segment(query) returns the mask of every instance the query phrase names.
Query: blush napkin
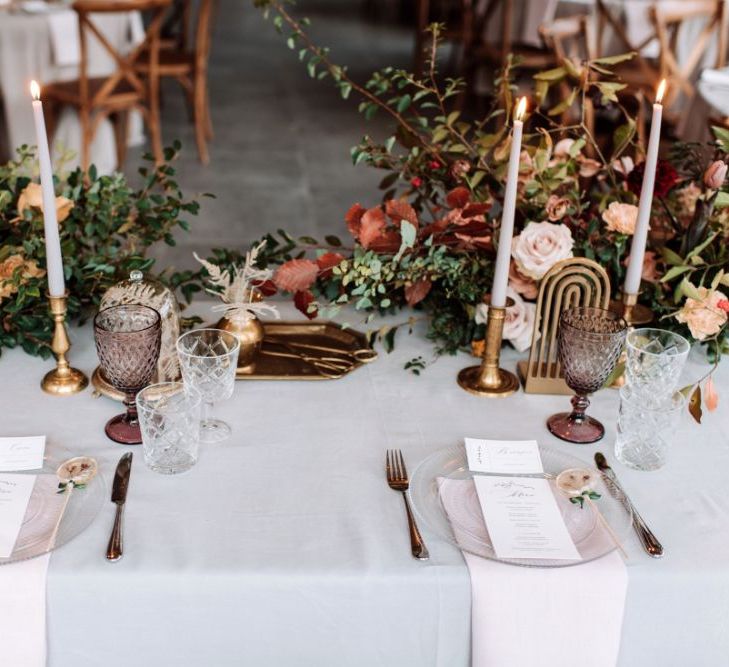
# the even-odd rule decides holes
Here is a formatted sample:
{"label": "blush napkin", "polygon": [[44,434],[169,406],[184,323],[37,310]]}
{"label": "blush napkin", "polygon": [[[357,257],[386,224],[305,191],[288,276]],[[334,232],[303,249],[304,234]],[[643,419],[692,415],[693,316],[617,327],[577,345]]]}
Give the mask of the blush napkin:
{"label": "blush napkin", "polygon": [[[552,568],[527,568],[501,563],[476,556],[464,551],[463,555],[469,570],[472,592],[472,667],[523,667],[528,664],[543,667],[568,667],[572,666],[611,667],[617,664],[628,579],[625,564],[616,551],[602,558],[582,565]],[[440,478],[438,482],[442,501],[447,515],[458,520],[452,524],[459,545],[468,544],[468,537],[459,531],[458,523],[474,534],[486,534],[482,522],[469,523],[454,500],[462,491],[452,485],[472,485],[471,480],[456,480]]]}
{"label": "blush napkin", "polygon": [[[45,667],[47,646],[46,637],[46,603],[47,573],[51,553],[29,559],[0,566],[0,632],[2,657],[0,664],[15,667]],[[18,541],[24,536],[32,541],[36,541],[40,535],[53,540],[54,530],[63,516],[66,496],[57,493],[58,478],[54,475],[40,473],[36,478],[33,492],[25,516],[36,514],[42,507],[42,518],[22,526]]]}

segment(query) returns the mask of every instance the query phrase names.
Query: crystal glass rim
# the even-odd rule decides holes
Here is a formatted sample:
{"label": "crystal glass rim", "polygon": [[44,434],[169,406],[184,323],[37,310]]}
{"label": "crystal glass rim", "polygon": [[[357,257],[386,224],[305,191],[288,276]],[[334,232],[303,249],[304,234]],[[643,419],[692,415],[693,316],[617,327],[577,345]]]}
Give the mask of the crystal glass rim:
{"label": "crystal glass rim", "polygon": [[[616,336],[625,334],[628,327],[627,323],[624,318],[607,309],[592,307],[577,306],[563,311],[560,316],[559,325],[573,330],[585,336],[592,336],[596,338],[603,338]],[[565,315],[575,311],[582,311],[588,313],[598,314],[611,320],[622,324],[622,328],[618,331],[614,332],[601,332],[591,331],[574,325],[565,321]]]}
{"label": "crystal glass rim", "polygon": [[653,327],[643,327],[645,328],[634,329],[628,333],[626,340],[626,345],[629,347],[638,351],[642,354],[654,357],[660,357],[665,353],[655,353],[638,347],[631,342],[631,338],[632,336],[647,332],[657,332],[661,334],[666,334],[679,339],[681,348],[680,352],[675,356],[687,354],[690,350],[690,343],[686,338],[672,331],[665,329],[660,329]]}
{"label": "crystal glass rim", "polygon": [[[181,393],[183,393],[186,399],[194,402],[186,408],[182,408],[178,410],[170,410],[171,413],[178,414],[186,412],[190,408],[197,408],[202,402],[202,395],[193,387],[186,386],[183,382],[162,382],[148,385],[138,392],[136,399],[138,403],[140,398],[145,401],[144,394],[163,387],[171,387],[179,388]],[[157,409],[152,406],[148,406],[152,409]]]}
{"label": "crystal glass rim", "polygon": [[620,400],[633,405],[639,405],[640,409],[647,412],[658,413],[667,413],[682,410],[687,402],[686,396],[681,391],[677,391],[672,394],[670,398],[670,404],[667,402],[659,404],[652,404],[643,397],[634,393],[629,385],[624,385],[618,389]]}
{"label": "crystal glass rim", "polygon": [[[101,310],[95,315],[93,324],[95,329],[107,333],[115,335],[126,334],[137,334],[152,329],[161,324],[161,317],[158,311],[151,307],[140,304],[118,304]],[[112,310],[123,308],[127,309],[131,307],[151,311],[155,316],[155,321],[149,325],[141,329],[137,329],[129,331],[113,331],[99,324],[98,319],[102,314]]]}
{"label": "crystal glass rim", "polygon": [[[180,335],[176,342],[176,347],[178,354],[193,358],[211,358],[228,356],[238,352],[240,347],[240,341],[235,335],[221,329],[209,328],[204,328],[202,329],[196,329]],[[182,339],[193,334],[198,334],[204,332],[214,332],[232,338],[234,342],[233,346],[227,353],[216,355],[199,355],[193,354],[185,350],[181,349],[180,343]]]}

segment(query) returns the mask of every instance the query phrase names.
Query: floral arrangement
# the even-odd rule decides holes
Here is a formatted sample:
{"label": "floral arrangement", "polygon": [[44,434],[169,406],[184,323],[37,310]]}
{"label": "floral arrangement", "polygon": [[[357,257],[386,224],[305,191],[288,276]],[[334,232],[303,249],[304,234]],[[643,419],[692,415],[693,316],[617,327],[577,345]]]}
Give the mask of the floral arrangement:
{"label": "floral arrangement", "polygon": [[[188,224],[181,216],[198,212],[198,202],[184,198],[174,178],[175,172],[171,164],[180,148],[177,144],[165,150],[165,162],[153,168],[143,167],[138,171],[144,182],[139,189],[133,189],[121,173],[100,177],[93,166],[85,173],[78,169],[56,178],[56,205],[64,260],[65,278],[69,292],[68,314],[71,319],[81,319],[96,306],[106,290],[135,269],[149,271],[155,262],[146,253],[155,244],[162,241],[170,245],[175,245],[174,233],[179,229],[188,230]],[[46,358],[51,355],[52,320],[49,316],[46,296],[45,259],[41,190],[34,176],[37,161],[33,150],[25,146],[18,149],[18,158],[0,167],[0,338],[0,350],[19,346],[28,353]],[[200,288],[193,273],[162,273],[158,277],[174,288],[179,287],[187,299]]]}
{"label": "floral arrangement", "polygon": [[[308,20],[296,20],[279,0],[261,0],[257,3],[286,37],[289,48],[297,49],[312,78],[332,78],[345,99],[354,92],[361,98],[359,109],[367,119],[382,111],[395,121],[394,131],[382,142],[367,136],[352,150],[353,162],[383,170],[382,203],[354,204],[343,217],[352,241],[344,247],[339,238],[293,240],[287,234],[270,235],[261,263],[283,262],[272,278],[277,288],[293,294],[297,306],[310,317],[348,303],[361,310],[386,313],[408,305],[428,314],[430,335],[440,352],[452,352],[474,344],[478,352],[484,318],[483,298],[491,287],[509,149],[516,63],[510,58],[497,79],[494,105],[479,121],[466,120],[454,103],[462,90],[462,81],[439,77],[436,57],[443,26],[431,25],[432,41],[425,74],[421,77],[389,67],[376,72],[361,86],[305,33]],[[632,57],[628,54],[589,61],[565,60],[560,67],[534,75],[533,105],[525,126],[509,293],[516,303],[508,313],[503,336],[521,351],[529,345],[539,281],[559,259],[585,255],[607,268],[616,296],[622,283],[636,218],[643,171],[643,150],[637,139],[636,124],[622,96],[626,86],[613,75],[610,67]],[[716,358],[727,344],[728,284],[729,192],[726,186],[729,131],[714,127],[715,141],[708,145],[676,144],[658,166],[649,247],[644,263],[640,302],[651,308],[661,326],[674,328],[694,340],[711,343],[710,354]],[[594,137],[585,120],[588,99],[596,113],[609,118],[615,128],[610,136]],[[379,331],[386,344],[393,344],[394,330],[390,326]],[[576,117],[575,122],[563,122],[568,113]]]}
{"label": "floral arrangement", "polygon": [[228,317],[245,322],[260,315],[268,314],[280,319],[280,314],[275,306],[262,300],[261,287],[269,283],[273,272],[268,269],[261,269],[257,267],[260,252],[267,245],[265,240],[245,254],[242,266],[230,265],[223,267],[210,261],[203,259],[194,252],[194,257],[203,267],[208,276],[204,279],[207,284],[206,291],[222,300],[222,303],[212,307],[213,311],[222,312]]}

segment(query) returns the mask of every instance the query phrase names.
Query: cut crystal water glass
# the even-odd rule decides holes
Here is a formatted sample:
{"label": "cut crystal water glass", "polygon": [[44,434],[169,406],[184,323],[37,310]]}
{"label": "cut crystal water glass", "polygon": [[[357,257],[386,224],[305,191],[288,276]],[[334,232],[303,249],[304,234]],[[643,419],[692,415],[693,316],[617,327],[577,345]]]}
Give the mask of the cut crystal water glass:
{"label": "cut crystal water glass", "polygon": [[177,348],[184,383],[201,394],[203,405],[200,436],[201,442],[217,442],[227,439],[231,433],[231,427],[223,421],[211,417],[212,407],[216,403],[230,398],[233,393],[239,348],[240,344],[238,338],[232,334],[218,329],[200,329],[183,334],[177,341]]}
{"label": "cut crystal water glass", "polygon": [[142,442],[135,401],[136,394],[144,387],[151,382],[155,372],[160,352],[161,336],[161,320],[157,310],[141,305],[118,305],[99,311],[94,320],[94,337],[101,368],[105,377],[114,387],[125,395],[124,404],[127,409],[125,414],[117,415],[106,424],[105,431],[109,439],[122,444],[138,444]]}
{"label": "cut crystal water glass", "polygon": [[181,383],[169,382],[150,385],[138,393],[136,399],[142,434],[144,461],[151,470],[165,474],[174,474],[183,472],[189,469],[197,462],[200,436],[200,424],[201,396],[193,389],[187,388]]}
{"label": "cut crystal water glass", "polygon": [[572,443],[585,444],[599,441],[604,435],[604,426],[596,419],[585,414],[589,402],[588,395],[602,388],[615,367],[623,347],[627,329],[626,321],[611,311],[589,307],[578,307],[562,311],[558,332],[558,344],[559,356],[566,383],[576,393],[572,400],[573,411],[552,415],[547,422],[548,430],[558,438]]}
{"label": "cut crystal water glass", "polygon": [[654,405],[659,405],[671,399],[679,384],[680,377],[690,349],[689,342],[683,337],[670,331],[652,328],[640,328],[629,332],[626,339],[626,365],[625,369],[626,385],[631,387],[633,394]]}
{"label": "cut crystal water glass", "polygon": [[647,401],[627,385],[620,389],[620,406],[615,447],[616,458],[625,465],[638,470],[654,470],[662,467],[665,463],[673,437],[684,412],[686,399],[680,392],[676,392],[666,400],[657,405]]}

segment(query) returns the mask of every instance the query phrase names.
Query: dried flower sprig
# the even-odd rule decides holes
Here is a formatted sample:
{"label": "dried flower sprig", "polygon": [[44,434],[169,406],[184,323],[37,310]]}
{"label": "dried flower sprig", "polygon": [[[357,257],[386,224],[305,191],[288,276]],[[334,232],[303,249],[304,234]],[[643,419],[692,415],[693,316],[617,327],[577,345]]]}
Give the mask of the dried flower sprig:
{"label": "dried flower sprig", "polygon": [[246,320],[265,313],[279,319],[280,315],[276,306],[261,299],[261,294],[255,287],[264,283],[272,278],[272,271],[268,269],[261,269],[257,267],[258,256],[266,245],[264,240],[246,253],[243,266],[230,269],[223,269],[219,266],[193,253],[194,257],[205,269],[209,275],[206,288],[207,292],[220,298],[223,303],[213,306],[212,310],[216,312],[234,313],[236,317]]}

